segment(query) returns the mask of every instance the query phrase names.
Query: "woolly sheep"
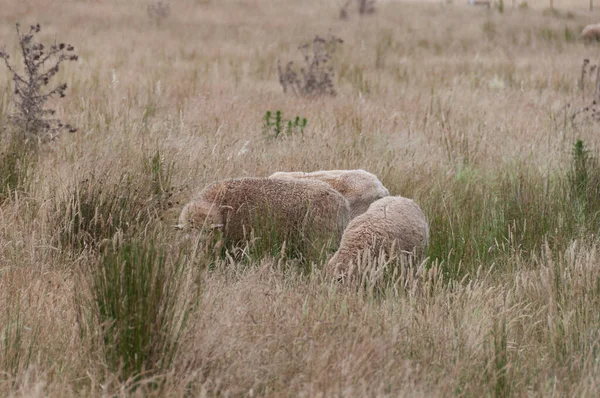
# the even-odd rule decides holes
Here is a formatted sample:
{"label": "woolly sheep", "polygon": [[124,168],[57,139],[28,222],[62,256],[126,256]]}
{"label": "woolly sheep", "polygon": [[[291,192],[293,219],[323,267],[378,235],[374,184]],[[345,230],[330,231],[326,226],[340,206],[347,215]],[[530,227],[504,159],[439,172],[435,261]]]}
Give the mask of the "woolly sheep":
{"label": "woolly sheep", "polygon": [[339,249],[330,260],[327,265],[327,270],[340,278],[350,278],[359,259],[366,251],[373,257],[383,253],[386,259],[390,259],[392,251],[403,253],[405,260],[415,255],[419,257],[425,253],[429,239],[429,229],[427,220],[421,209],[413,200],[398,196],[390,196],[378,200],[370,205],[367,211],[350,222],[343,234]]}
{"label": "woolly sheep", "polygon": [[339,192],[348,200],[350,207],[350,220],[366,211],[371,203],[383,197],[389,196],[389,192],[376,176],[373,174],[361,169],[355,170],[333,170],[317,171],[308,173],[302,172],[276,172],[268,178],[289,179],[316,179],[328,183],[332,187]]}
{"label": "woolly sheep", "polygon": [[336,248],[349,219],[349,207],[346,199],[327,184],[317,180],[287,180],[260,178],[239,178],[214,183],[208,186],[183,208],[179,221],[178,229],[199,229],[211,232],[217,229],[222,231],[223,240],[218,244],[232,247],[248,240],[250,231],[254,231],[254,237],[268,239],[274,228],[278,236],[284,237],[289,245],[294,245],[302,250],[311,250],[320,251],[319,244],[331,243]]}
{"label": "woolly sheep", "polygon": [[587,40],[600,40],[600,23],[596,24],[592,24],[585,26],[585,27],[582,32],[582,37]]}

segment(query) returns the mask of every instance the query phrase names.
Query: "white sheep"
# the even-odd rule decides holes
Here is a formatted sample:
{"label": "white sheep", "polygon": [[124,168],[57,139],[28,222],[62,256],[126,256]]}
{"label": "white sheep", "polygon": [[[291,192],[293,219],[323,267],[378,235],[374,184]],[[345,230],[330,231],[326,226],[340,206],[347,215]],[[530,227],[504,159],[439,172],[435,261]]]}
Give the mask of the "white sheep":
{"label": "white sheep", "polygon": [[345,230],[338,250],[327,264],[327,271],[342,279],[352,277],[358,264],[365,252],[372,257],[383,255],[386,260],[390,260],[394,257],[405,260],[418,259],[425,254],[429,241],[429,228],[427,220],[422,210],[413,200],[398,196],[389,196],[381,199],[371,204],[366,212],[352,220]]}
{"label": "white sheep", "polygon": [[598,24],[592,24],[585,26],[581,33],[582,37],[586,40],[600,40],[600,23],[596,23]]}
{"label": "white sheep", "polygon": [[325,183],[317,180],[287,180],[260,178],[240,178],[221,181],[208,186],[183,208],[179,221],[178,229],[198,229],[208,233],[217,230],[222,232],[222,241],[218,243],[228,248],[248,242],[251,235],[267,244],[276,238],[286,242],[287,248],[294,247],[307,256],[320,252],[324,244],[336,248],[349,219],[349,208],[347,200],[338,192]]}
{"label": "white sheep", "polygon": [[277,172],[268,177],[270,178],[285,179],[316,179],[327,183],[344,196],[348,200],[350,207],[350,220],[366,211],[371,203],[383,197],[389,196],[389,192],[377,177],[373,174],[361,169],[355,170],[328,170],[311,172],[307,173],[303,172]]}

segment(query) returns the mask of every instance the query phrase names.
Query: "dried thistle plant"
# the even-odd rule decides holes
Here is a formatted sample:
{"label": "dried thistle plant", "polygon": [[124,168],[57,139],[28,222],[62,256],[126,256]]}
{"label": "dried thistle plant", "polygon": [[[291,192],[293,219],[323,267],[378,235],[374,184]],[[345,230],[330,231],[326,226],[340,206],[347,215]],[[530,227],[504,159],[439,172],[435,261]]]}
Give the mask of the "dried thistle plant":
{"label": "dried thistle plant", "polygon": [[170,14],[170,4],[166,1],[157,0],[153,2],[147,6],[147,13],[149,17],[155,21],[157,25],[160,25],[162,21],[166,19]]}
{"label": "dried thistle plant", "polygon": [[[356,0],[357,4],[358,12],[360,16],[371,14],[375,12],[375,4],[376,0]],[[353,0],[347,0],[344,4],[340,9],[339,15],[340,19],[347,19],[349,14],[348,10]]]}
{"label": "dried thistle plant", "polygon": [[347,0],[344,4],[340,9],[339,17],[344,20],[348,18],[348,9],[350,5],[352,0]]}
{"label": "dried thistle plant", "polygon": [[44,108],[49,98],[56,97],[64,98],[68,84],[62,83],[49,88],[51,80],[58,72],[62,63],[66,61],[75,61],[79,58],[74,53],[74,47],[69,44],[55,42],[48,48],[35,40],[35,35],[40,32],[41,28],[39,24],[31,26],[28,33],[21,35],[20,24],[16,23],[16,29],[24,65],[24,74],[17,73],[16,66],[11,63],[9,54],[5,50],[0,50],[0,57],[10,72],[14,83],[14,101],[17,111],[8,118],[24,140],[40,141],[57,138],[62,131],[75,132],[75,128],[69,124],[63,124],[59,119],[54,118],[55,110]]}
{"label": "dried thistle plant", "polygon": [[278,74],[284,93],[288,93],[288,89],[296,95],[307,97],[316,97],[325,95],[334,96],[337,94],[333,84],[334,70],[330,61],[339,44],[344,43],[341,39],[335,36],[331,35],[326,39],[317,35],[312,42],[307,43],[298,47],[303,56],[304,62],[304,66],[298,71],[294,66],[293,60],[289,62],[284,69],[278,59]]}
{"label": "dried thistle plant", "polygon": [[600,64],[592,64],[589,59],[585,58],[582,64],[579,85],[582,100],[585,105],[571,115],[571,120],[574,125],[591,122],[600,122]]}
{"label": "dried thistle plant", "polygon": [[377,0],[357,0],[358,2],[358,10],[360,15],[364,15],[371,14],[375,12],[375,1]]}

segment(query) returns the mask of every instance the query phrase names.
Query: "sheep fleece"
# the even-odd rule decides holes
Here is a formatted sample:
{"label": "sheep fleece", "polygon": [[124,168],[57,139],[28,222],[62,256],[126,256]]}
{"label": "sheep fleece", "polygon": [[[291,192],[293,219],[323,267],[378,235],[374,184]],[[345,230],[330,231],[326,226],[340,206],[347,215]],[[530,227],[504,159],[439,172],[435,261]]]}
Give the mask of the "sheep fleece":
{"label": "sheep fleece", "polygon": [[343,234],[339,249],[329,261],[327,268],[338,275],[347,271],[367,249],[371,255],[378,255],[382,250],[388,257],[393,244],[396,252],[413,253],[417,255],[423,254],[428,246],[429,236],[429,229],[427,220],[421,209],[413,200],[397,196],[389,196],[381,199],[373,203],[365,213],[353,219],[349,224]]}
{"label": "sheep fleece", "polygon": [[307,173],[303,172],[276,172],[268,178],[289,179],[314,179],[322,181],[326,183],[339,192],[348,200],[350,208],[350,220],[365,212],[371,203],[381,198],[389,196],[389,192],[377,177],[378,176],[361,169],[355,170],[327,170],[311,172]]}
{"label": "sheep fleece", "polygon": [[592,24],[585,26],[585,27],[582,32],[582,36],[584,39],[591,40],[596,39],[594,40],[599,40],[600,38],[600,24]]}
{"label": "sheep fleece", "polygon": [[245,240],[251,228],[260,233],[261,228],[275,225],[280,233],[286,235],[300,232],[309,239],[331,238],[338,243],[349,219],[348,202],[342,195],[323,182],[311,180],[288,180],[257,178],[240,178],[218,182],[208,186],[199,193],[196,198],[186,205],[181,213],[180,222],[181,227],[196,227],[218,225],[223,228],[223,236],[228,244],[236,244]]}

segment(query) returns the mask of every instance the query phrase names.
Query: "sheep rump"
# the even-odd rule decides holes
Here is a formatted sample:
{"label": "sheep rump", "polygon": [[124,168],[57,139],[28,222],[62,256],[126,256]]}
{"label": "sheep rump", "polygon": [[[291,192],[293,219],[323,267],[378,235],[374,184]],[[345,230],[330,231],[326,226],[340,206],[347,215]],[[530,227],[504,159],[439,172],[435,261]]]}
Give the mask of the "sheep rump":
{"label": "sheep rump", "polygon": [[413,200],[398,196],[392,196],[383,198],[373,203],[365,213],[353,219],[349,224],[343,234],[339,249],[329,261],[327,265],[327,271],[339,278],[351,278],[355,268],[366,251],[371,256],[383,255],[387,261],[395,257],[400,260],[418,259],[425,254],[429,241],[429,229],[427,220],[421,209]]}
{"label": "sheep rump", "polygon": [[285,179],[313,179],[322,181],[328,184],[334,189],[342,194],[348,201],[350,208],[350,220],[366,211],[371,203],[381,198],[389,196],[389,192],[377,177],[378,176],[361,169],[354,170],[327,170],[311,172],[277,172],[268,177],[270,178]]}
{"label": "sheep rump", "polygon": [[349,208],[346,199],[339,193],[323,182],[311,180],[286,180],[259,178],[239,178],[214,183],[206,187],[189,203],[182,210],[179,222],[179,229],[200,229],[206,231],[221,230],[223,235],[223,245],[229,248],[247,242],[252,230],[255,238],[269,240],[274,233],[291,245],[295,245],[308,256],[322,250],[322,244],[328,244],[337,247],[349,219]]}

